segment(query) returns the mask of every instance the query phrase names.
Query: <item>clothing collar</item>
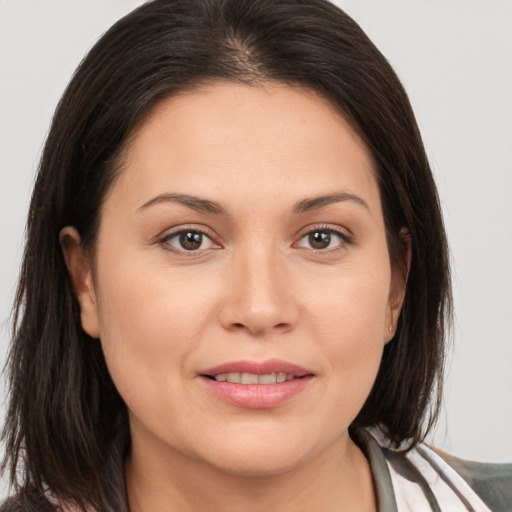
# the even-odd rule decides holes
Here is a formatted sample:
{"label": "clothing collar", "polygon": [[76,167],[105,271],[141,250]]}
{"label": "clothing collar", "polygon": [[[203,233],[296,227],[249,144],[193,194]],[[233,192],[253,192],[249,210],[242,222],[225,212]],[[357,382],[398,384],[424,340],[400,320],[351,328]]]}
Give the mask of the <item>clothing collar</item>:
{"label": "clothing collar", "polygon": [[393,485],[387,463],[381,448],[373,436],[363,429],[357,433],[358,444],[363,451],[370,465],[377,502],[377,512],[398,512],[397,505],[393,489]]}

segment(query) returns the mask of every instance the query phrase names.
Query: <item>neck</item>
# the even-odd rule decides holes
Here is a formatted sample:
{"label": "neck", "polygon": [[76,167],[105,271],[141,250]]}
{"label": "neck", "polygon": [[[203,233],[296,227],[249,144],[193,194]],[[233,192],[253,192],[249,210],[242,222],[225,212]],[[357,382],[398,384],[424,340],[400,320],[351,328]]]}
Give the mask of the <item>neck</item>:
{"label": "neck", "polygon": [[220,512],[231,512],[238,509],[247,512],[260,512],[270,510],[277,512],[290,512],[320,510],[327,512],[373,512],[377,511],[370,468],[363,454],[347,434],[313,458],[295,468],[269,475],[238,475],[178,452],[144,443],[144,450],[135,440],[132,445],[132,451],[126,463],[126,478],[128,498],[131,512],[167,512],[174,511],[187,512],[209,510]]}

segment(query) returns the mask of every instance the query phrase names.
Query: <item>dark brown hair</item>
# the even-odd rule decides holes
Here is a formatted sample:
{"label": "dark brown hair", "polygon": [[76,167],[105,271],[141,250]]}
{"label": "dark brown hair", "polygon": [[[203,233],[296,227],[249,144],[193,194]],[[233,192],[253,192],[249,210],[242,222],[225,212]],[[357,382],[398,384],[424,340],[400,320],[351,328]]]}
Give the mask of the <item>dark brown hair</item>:
{"label": "dark brown hair", "polygon": [[140,121],[160,99],[209,81],[224,80],[253,84],[277,82],[313,90],[329,100],[364,140],[374,160],[383,209],[392,266],[404,274],[404,227],[411,241],[412,259],[404,304],[394,338],[385,348],[382,363],[371,394],[350,429],[379,424],[396,444],[408,439],[413,446],[422,439],[437,417],[440,403],[446,326],[451,309],[447,246],[436,188],[415,119],[405,91],[388,62],[352,19],[326,0],[156,0],[143,5],[116,23],[96,44],[81,63],[58,106],[45,145],[29,211],[26,246],[13,317],[13,341],[9,357],[10,402],[3,437],[7,451],[2,470],[9,472],[23,510],[36,510],[46,490],[59,499],[105,511],[127,511],[123,483],[123,460],[129,441],[126,407],[110,379],[98,341],[92,339],[81,329],[78,304],[74,296],[59,244],[59,232],[66,224],[77,227],[85,247],[94,248],[102,201],[119,170],[116,165]]}

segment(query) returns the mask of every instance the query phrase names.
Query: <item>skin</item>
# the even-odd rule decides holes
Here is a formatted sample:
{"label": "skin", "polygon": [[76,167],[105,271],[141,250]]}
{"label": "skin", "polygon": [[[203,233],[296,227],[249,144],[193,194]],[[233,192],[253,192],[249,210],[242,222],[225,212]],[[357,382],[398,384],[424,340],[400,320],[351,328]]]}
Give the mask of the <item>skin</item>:
{"label": "skin", "polygon": [[[141,124],[125,157],[120,174],[104,200],[94,262],[81,247],[79,234],[71,227],[63,229],[61,240],[79,303],[84,331],[100,339],[111,375],[128,408],[133,446],[126,468],[131,512],[147,510],[285,511],[376,511],[369,464],[348,434],[348,427],[364,404],[375,380],[385,344],[398,317],[404,292],[402,280],[391,270],[379,193],[371,158],[364,144],[328,102],[309,91],[278,85],[251,86],[218,82],[162,101]],[[260,361],[277,358],[308,368],[314,375],[303,391],[278,407],[254,410],[237,407],[213,396],[198,379],[198,370],[235,360]],[[202,212],[173,200],[162,199],[162,194],[185,194],[216,202],[225,212]],[[179,230],[205,232],[199,249],[188,251],[180,245]],[[340,193],[345,195],[301,212],[295,207],[302,201]],[[310,234],[331,235],[327,248],[312,245]]]}

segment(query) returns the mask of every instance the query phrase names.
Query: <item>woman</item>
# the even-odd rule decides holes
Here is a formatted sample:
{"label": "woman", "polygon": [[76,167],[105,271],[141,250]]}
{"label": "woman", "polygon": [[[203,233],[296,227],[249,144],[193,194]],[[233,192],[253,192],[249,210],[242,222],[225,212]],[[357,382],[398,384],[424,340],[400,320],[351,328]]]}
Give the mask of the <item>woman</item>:
{"label": "woman", "polygon": [[280,510],[505,510],[510,498],[510,467],[475,467],[436,453],[420,443],[436,418],[440,400],[445,326],[450,314],[450,288],[446,242],[436,190],[407,96],[385,59],[350,18],[325,1],[157,0],[141,7],[118,22],[99,41],[80,66],[59,105],[45,147],[30,209],[27,244],[18,293],[15,336],[10,356],[10,406],[4,435],[10,479],[21,473],[15,498],[4,505],[5,510],[261,510],[265,507]]}

